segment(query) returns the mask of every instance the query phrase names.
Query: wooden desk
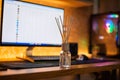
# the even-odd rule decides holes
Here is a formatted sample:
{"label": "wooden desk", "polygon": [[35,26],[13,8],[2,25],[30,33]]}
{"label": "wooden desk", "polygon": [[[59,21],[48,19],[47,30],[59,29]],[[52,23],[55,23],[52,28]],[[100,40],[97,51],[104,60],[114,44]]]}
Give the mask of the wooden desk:
{"label": "wooden desk", "polygon": [[99,63],[87,64],[77,65],[73,65],[68,69],[62,69],[58,67],[54,67],[40,68],[27,69],[13,70],[9,69],[6,71],[0,71],[0,80],[34,80],[41,79],[50,78],[64,76],[70,75],[74,75],[86,73],[97,72],[104,71],[108,71],[113,70],[120,69],[120,62],[114,61],[116,62],[109,62]]}

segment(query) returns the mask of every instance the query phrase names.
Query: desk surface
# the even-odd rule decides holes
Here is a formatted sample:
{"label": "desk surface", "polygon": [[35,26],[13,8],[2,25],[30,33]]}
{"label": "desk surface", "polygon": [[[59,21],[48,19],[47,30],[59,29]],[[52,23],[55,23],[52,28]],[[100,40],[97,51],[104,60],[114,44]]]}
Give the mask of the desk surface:
{"label": "desk surface", "polygon": [[60,68],[59,66],[55,67],[38,68],[28,69],[13,70],[9,69],[6,71],[0,71],[0,80],[28,80],[28,79],[32,80],[37,79],[50,78],[62,76],[71,75],[81,74],[85,73],[96,72],[103,71],[107,71],[120,68],[120,63],[119,61],[115,61],[113,62],[109,62],[97,63],[87,64],[73,65],[69,68],[68,69]]}

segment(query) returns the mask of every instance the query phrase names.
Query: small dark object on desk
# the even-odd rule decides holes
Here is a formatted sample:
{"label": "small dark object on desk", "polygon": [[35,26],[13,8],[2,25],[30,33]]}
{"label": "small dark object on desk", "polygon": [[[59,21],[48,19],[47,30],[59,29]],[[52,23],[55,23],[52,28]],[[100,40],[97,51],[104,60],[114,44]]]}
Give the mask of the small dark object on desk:
{"label": "small dark object on desk", "polygon": [[6,71],[8,69],[6,67],[0,66],[0,71]]}

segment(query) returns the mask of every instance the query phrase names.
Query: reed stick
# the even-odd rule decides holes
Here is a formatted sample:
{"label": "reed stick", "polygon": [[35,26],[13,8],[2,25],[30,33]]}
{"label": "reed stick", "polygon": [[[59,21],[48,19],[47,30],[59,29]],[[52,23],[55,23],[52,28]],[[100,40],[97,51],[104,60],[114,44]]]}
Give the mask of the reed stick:
{"label": "reed stick", "polygon": [[59,19],[55,17],[55,18],[59,31],[62,38],[62,41],[64,41],[64,37],[61,30],[60,26]]}
{"label": "reed stick", "polygon": [[[73,21],[72,18],[70,18],[70,21],[68,21],[68,26],[64,26],[64,24],[63,24],[61,16],[59,16],[59,18],[57,18],[55,17],[56,22],[60,33],[62,38],[63,44],[64,42],[68,42],[69,36],[70,36],[70,31],[71,31],[71,24],[72,24],[72,22]],[[61,26],[62,26],[62,29],[61,29]],[[67,20],[69,20],[67,19]],[[59,20],[60,20],[60,21]],[[69,26],[69,27],[68,26]],[[63,32],[63,33],[62,33]]]}

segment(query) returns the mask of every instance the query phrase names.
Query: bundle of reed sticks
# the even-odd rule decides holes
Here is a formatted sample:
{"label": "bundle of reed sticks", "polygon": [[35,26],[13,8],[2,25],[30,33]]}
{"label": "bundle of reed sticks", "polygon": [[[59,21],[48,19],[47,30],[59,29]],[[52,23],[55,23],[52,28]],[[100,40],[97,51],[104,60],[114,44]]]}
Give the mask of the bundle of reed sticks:
{"label": "bundle of reed sticks", "polygon": [[70,18],[69,22],[68,20],[68,25],[64,25],[62,19],[60,15],[59,18],[55,17],[56,23],[58,27],[60,34],[62,38],[62,43],[67,43],[70,35],[71,27],[72,22],[72,18]]}

